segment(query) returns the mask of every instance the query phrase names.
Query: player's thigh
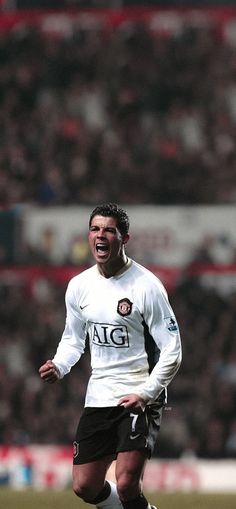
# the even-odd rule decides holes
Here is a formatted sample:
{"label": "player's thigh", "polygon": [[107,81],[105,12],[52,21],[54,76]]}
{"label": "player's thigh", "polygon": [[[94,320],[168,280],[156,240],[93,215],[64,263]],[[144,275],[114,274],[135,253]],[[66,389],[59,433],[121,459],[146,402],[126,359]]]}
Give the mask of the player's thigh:
{"label": "player's thigh", "polygon": [[130,451],[126,451],[118,453],[116,463],[116,478],[119,491],[120,492],[126,491],[130,489],[139,490],[144,471],[147,458],[145,451],[139,450],[134,450]]}
{"label": "player's thigh", "polygon": [[72,474],[73,480],[73,488],[76,493],[80,496],[84,495],[85,497],[93,499],[102,490],[106,476],[107,471],[111,464],[113,460],[113,456],[106,456],[106,457],[87,463],[83,464],[73,465],[73,470]]}

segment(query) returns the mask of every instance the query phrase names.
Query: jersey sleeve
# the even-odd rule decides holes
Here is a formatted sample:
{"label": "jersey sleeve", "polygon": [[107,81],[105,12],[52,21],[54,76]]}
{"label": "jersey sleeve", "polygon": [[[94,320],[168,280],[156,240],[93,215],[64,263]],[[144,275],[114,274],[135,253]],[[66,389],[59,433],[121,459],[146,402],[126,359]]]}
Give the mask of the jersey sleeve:
{"label": "jersey sleeve", "polygon": [[86,326],[80,315],[76,300],[74,289],[71,283],[69,283],[65,296],[66,308],[66,318],[65,327],[55,355],[52,360],[58,368],[60,373],[60,378],[63,378],[67,374],[80,358],[83,353],[85,348]]}
{"label": "jersey sleeve", "polygon": [[182,360],[182,351],[180,333],[176,318],[169,302],[165,288],[161,285],[152,285],[145,297],[144,318],[146,324],[150,335],[153,339],[159,351],[159,357],[150,374],[139,393],[144,400],[148,402],[153,402],[172,380],[178,370]]}

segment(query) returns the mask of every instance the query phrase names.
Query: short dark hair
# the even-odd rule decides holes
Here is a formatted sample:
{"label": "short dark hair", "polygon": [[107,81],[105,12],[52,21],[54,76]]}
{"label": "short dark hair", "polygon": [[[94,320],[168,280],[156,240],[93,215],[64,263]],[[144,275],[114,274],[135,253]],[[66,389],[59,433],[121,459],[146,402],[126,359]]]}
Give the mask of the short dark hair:
{"label": "short dark hair", "polygon": [[125,210],[124,210],[116,204],[114,203],[105,203],[95,207],[90,216],[89,223],[89,227],[91,226],[92,218],[93,220],[94,216],[99,215],[105,217],[112,217],[116,219],[117,223],[117,227],[121,234],[122,235],[124,235],[128,233],[129,229],[129,218]]}

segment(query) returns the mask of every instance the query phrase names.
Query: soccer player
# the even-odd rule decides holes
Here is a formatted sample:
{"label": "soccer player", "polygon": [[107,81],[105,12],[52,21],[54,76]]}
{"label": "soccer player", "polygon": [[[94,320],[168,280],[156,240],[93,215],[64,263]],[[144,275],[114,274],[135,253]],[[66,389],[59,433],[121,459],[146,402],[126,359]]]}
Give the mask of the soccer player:
{"label": "soccer player", "polygon": [[[73,278],[69,283],[66,294],[66,304],[67,314],[65,328],[54,358],[41,366],[39,372],[42,379],[50,383],[64,377],[80,358],[84,351],[86,338],[88,338],[91,352],[91,374],[86,392],[85,407],[78,426],[74,444],[73,477],[73,488],[76,494],[86,502],[103,509],[152,509],[141,489],[146,460],[151,457],[160,426],[163,407],[166,401],[166,388],[176,373],[181,362],[181,342],[178,326],[165,289],[157,277],[151,272],[126,256],[125,246],[129,239],[129,219],[126,212],[115,204],[109,203],[95,207],[89,219],[89,243],[95,264]],[[116,483],[106,480],[107,470],[116,458]]]}

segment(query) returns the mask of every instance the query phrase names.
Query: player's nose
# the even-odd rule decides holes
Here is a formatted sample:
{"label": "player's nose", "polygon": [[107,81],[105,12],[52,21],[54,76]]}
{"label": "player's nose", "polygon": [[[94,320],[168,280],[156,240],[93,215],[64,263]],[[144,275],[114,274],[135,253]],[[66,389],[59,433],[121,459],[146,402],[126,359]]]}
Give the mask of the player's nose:
{"label": "player's nose", "polygon": [[106,237],[106,233],[104,229],[101,229],[98,231],[97,238],[105,238]]}

